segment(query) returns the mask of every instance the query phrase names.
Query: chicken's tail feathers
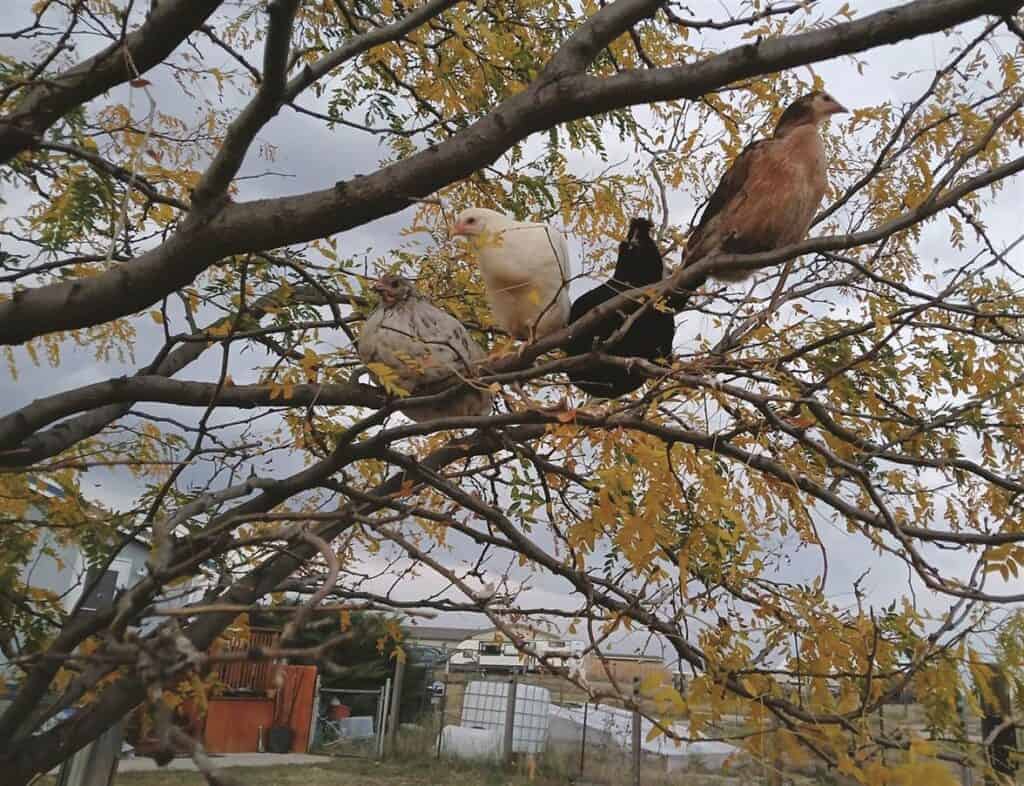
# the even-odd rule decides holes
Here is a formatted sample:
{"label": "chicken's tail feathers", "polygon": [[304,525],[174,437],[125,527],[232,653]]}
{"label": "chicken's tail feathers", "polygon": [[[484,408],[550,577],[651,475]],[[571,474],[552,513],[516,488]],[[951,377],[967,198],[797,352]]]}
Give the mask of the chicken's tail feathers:
{"label": "chicken's tail feathers", "polygon": [[549,236],[554,235],[552,239],[555,252],[560,268],[563,281],[566,287],[572,278],[572,269],[570,261],[568,241],[565,233],[554,229],[549,229]]}

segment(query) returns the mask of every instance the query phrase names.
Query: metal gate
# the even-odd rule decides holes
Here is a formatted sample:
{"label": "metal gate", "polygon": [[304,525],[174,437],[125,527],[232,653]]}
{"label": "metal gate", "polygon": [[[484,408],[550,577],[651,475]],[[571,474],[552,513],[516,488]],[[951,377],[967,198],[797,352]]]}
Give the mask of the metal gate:
{"label": "metal gate", "polygon": [[335,755],[371,758],[379,758],[383,755],[387,714],[391,689],[390,677],[380,689],[339,689],[319,688],[314,712],[315,724],[312,747]]}

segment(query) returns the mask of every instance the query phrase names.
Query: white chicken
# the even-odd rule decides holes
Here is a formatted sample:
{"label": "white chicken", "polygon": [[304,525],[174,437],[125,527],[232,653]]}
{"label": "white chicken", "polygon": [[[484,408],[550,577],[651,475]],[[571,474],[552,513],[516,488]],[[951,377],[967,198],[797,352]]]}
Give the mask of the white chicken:
{"label": "white chicken", "polygon": [[[460,322],[418,293],[410,282],[400,276],[388,275],[379,279],[371,287],[381,295],[381,303],[366,319],[358,341],[358,352],[364,363],[373,371],[373,364],[382,364],[392,375],[385,381],[414,395],[422,395],[443,390],[458,378],[473,376],[476,364],[487,355]],[[484,415],[490,413],[493,396],[489,390],[468,386],[435,404],[402,407],[401,411],[411,419],[421,421],[442,417]]]}
{"label": "white chicken", "polygon": [[482,208],[469,208],[458,215],[450,230],[451,237],[465,237],[477,253],[488,300],[496,324],[517,339],[532,341],[567,325],[570,312],[569,283],[571,277],[568,246],[565,235],[544,223],[519,222],[494,210]]}

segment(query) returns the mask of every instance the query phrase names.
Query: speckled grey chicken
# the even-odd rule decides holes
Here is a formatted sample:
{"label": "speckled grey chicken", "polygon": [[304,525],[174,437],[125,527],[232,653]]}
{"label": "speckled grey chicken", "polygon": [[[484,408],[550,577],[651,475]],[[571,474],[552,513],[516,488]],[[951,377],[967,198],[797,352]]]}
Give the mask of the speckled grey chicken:
{"label": "speckled grey chicken", "polygon": [[[358,343],[358,353],[366,365],[383,364],[394,374],[387,379],[388,384],[402,388],[411,395],[424,395],[444,390],[458,379],[474,376],[476,365],[486,354],[460,322],[418,293],[409,281],[400,276],[389,275],[381,278],[371,287],[381,295],[381,302],[365,321]],[[402,407],[401,411],[413,420],[421,421],[445,417],[489,414],[493,396],[490,391],[467,386],[436,404]]]}

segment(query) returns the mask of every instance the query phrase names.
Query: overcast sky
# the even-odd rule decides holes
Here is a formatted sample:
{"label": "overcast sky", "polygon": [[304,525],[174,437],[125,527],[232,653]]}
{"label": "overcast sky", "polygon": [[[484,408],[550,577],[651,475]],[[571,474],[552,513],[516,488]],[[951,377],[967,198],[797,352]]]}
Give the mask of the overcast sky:
{"label": "overcast sky", "polygon": [[[323,124],[285,109],[259,135],[258,144],[276,148],[273,162],[251,156],[241,171],[245,177],[271,171],[281,174],[242,181],[238,201],[321,189],[360,173],[369,173],[386,154],[374,138],[343,128],[329,129]],[[834,96],[851,108],[912,100],[922,91],[954,40],[937,34],[862,54],[866,66],[861,75],[848,59],[814,66]],[[135,320],[139,335],[136,358],[125,362],[97,360],[89,348],[74,349],[67,343],[59,372],[47,367],[33,368],[22,350],[18,350],[20,374],[18,381],[0,375],[0,392],[6,412],[40,395],[132,372],[146,363],[162,337],[158,327],[145,317]],[[864,585],[871,602],[881,605],[907,590],[907,572],[902,563],[874,553],[861,536],[848,534],[844,525],[818,515],[819,533],[830,556],[828,594],[841,603],[849,602],[852,581],[869,569]],[[347,254],[365,251],[371,260],[407,243],[400,233],[411,223],[412,209],[378,220],[336,236],[340,252]],[[1019,179],[1007,185],[996,206],[985,213],[994,238],[1006,245],[1020,228],[1019,212],[1023,194]],[[140,486],[122,475],[95,473],[87,490],[98,500],[117,510],[131,505]],[[167,74],[159,70],[147,74],[162,113],[191,116],[196,103],[176,87]],[[953,265],[946,227],[941,220],[924,232],[920,255],[942,269]],[[566,605],[566,587],[556,579],[530,579],[531,589],[518,600],[525,605]],[[706,194],[695,192],[685,183],[670,195],[673,219],[684,226]],[[784,579],[819,575],[822,559],[817,548],[795,550]],[[13,30],[29,18],[30,0],[17,0],[0,5],[0,30]],[[625,167],[646,166],[634,149],[607,135],[608,161],[623,161]],[[187,379],[216,379],[219,354],[211,350],[181,376]],[[715,330],[707,318],[689,314],[679,329],[678,347],[698,333],[707,335]],[[239,107],[244,97],[228,89],[219,97],[212,79],[195,88],[228,111]],[[438,579],[425,573],[402,584],[402,595],[413,599],[438,587]],[[2,185],[2,216],[17,216],[25,210],[25,195]],[[573,156],[574,174],[593,175],[607,167],[605,160]],[[126,102],[131,92],[136,118],[146,113],[139,92],[119,87],[105,100]],[[249,374],[242,363],[231,370],[236,383],[255,380],[254,366],[267,358],[248,354]],[[299,468],[300,460],[277,457],[270,471],[277,478]],[[849,3],[862,15],[897,3],[866,1]],[[963,572],[963,557],[933,554],[942,565]],[[480,621],[463,615],[447,615],[440,624],[465,625]],[[914,579],[922,604],[943,609],[948,601],[928,598]],[[303,105],[324,110],[327,96],[318,103],[311,94],[302,99]],[[197,39],[210,64],[223,56]],[[736,35],[726,32],[708,40],[727,44],[735,43]],[[31,43],[5,41],[3,45],[18,53]],[[726,4],[697,4],[718,15]],[[147,412],[168,413],[175,408],[145,405]],[[842,3],[822,2],[823,16]],[[527,150],[541,151],[540,140],[533,139]],[[472,556],[461,551],[448,557],[455,561]],[[575,293],[590,286],[586,281],[576,281]],[[81,44],[76,55],[87,56],[87,43]],[[250,62],[259,62],[259,51],[249,53]],[[1020,249],[1010,259],[1024,264]],[[912,77],[895,79],[901,72],[916,72]],[[237,412],[227,412],[221,421],[239,416]]]}

